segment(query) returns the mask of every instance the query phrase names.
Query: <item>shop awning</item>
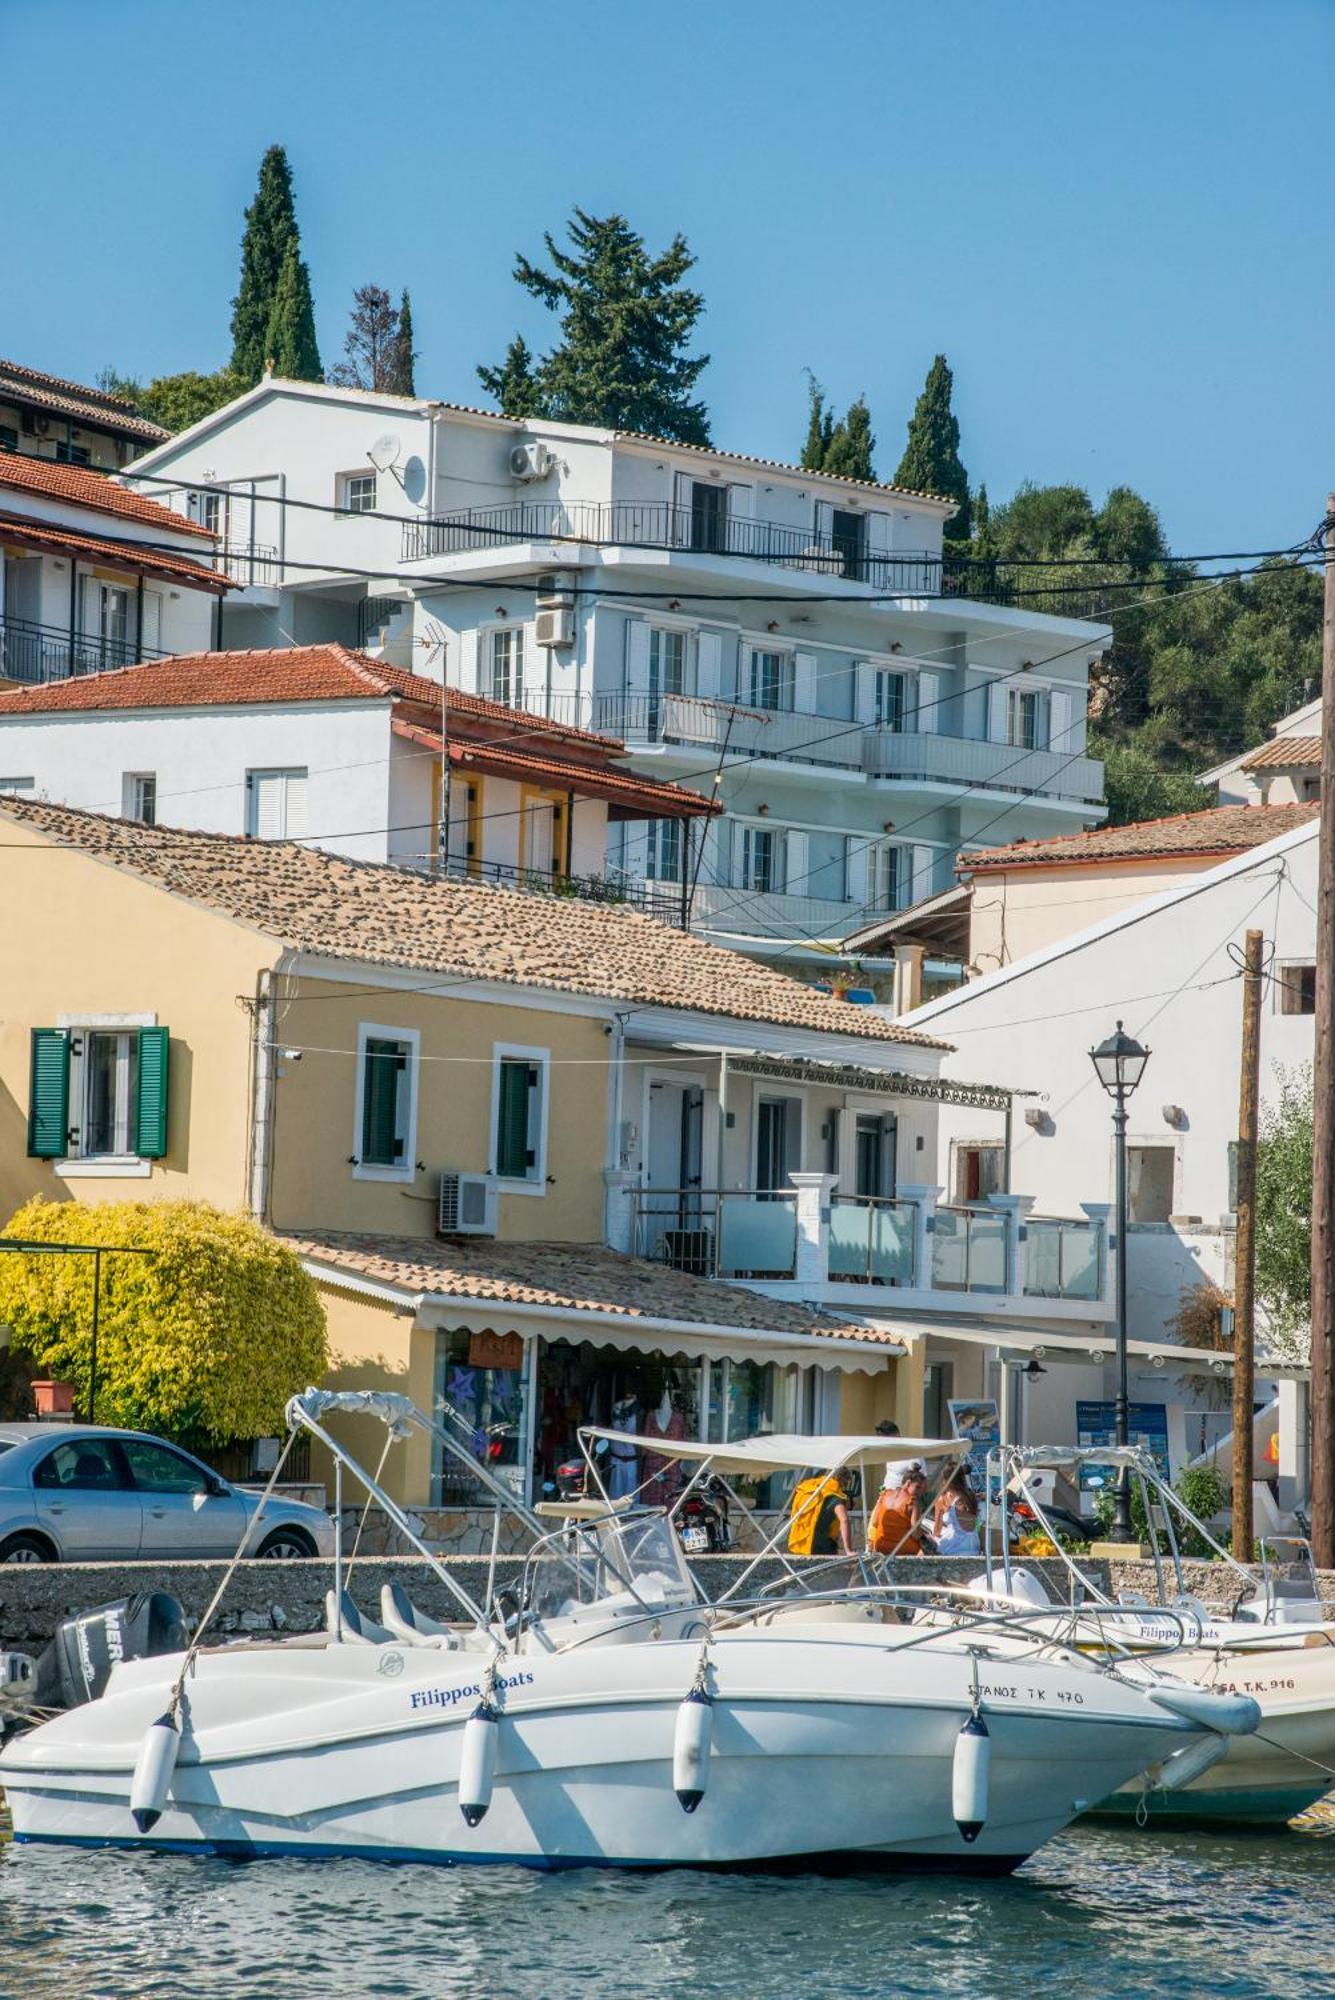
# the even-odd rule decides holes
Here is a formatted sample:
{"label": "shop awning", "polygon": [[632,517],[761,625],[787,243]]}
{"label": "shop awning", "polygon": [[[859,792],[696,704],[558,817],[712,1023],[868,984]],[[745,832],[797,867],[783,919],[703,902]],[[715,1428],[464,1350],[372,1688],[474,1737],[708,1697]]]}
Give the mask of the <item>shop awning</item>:
{"label": "shop awning", "polygon": [[[999,1325],[876,1315],[872,1323],[907,1343],[927,1338],[993,1348],[1028,1359],[1083,1364],[1102,1364],[1116,1358],[1116,1339],[1113,1327],[1091,1328],[1087,1334],[1055,1333],[1045,1325]],[[1227,1377],[1234,1370],[1231,1351],[1184,1346],[1171,1341],[1130,1338],[1126,1344],[1130,1359],[1157,1367],[1174,1366]],[[1255,1361],[1256,1374],[1263,1379],[1309,1379],[1310,1365],[1270,1359],[1258,1354]]]}
{"label": "shop awning", "polygon": [[774,1055],[746,1047],[723,1047],[684,1041],[672,1044],[680,1051],[726,1057],[729,1076],[746,1076],[865,1094],[945,1102],[970,1108],[1005,1111],[1014,1098],[1037,1095],[1033,1091],[898,1070],[865,1063],[852,1063],[817,1058]]}

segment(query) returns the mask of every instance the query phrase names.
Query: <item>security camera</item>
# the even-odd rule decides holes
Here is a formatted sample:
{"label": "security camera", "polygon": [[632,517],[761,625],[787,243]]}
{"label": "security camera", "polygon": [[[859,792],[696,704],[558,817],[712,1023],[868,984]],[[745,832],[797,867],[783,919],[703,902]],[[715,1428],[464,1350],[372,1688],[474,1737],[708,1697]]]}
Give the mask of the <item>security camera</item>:
{"label": "security camera", "polygon": [[304,1050],[297,1048],[283,1048],[280,1052],[281,1059],[285,1061],[299,1062],[303,1059]]}

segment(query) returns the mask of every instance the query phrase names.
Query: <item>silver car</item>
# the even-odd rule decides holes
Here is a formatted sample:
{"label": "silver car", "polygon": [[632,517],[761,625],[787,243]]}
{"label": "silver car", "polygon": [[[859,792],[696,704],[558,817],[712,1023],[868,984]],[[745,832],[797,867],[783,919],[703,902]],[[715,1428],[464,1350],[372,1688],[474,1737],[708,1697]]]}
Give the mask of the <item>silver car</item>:
{"label": "silver car", "polygon": [[[146,1434],[87,1425],[20,1422],[0,1424],[0,1563],[202,1559],[233,1556],[261,1495],[234,1487],[181,1448]],[[333,1521],[314,1506],[274,1496],[246,1553],[267,1558],[296,1558],[333,1554]]]}

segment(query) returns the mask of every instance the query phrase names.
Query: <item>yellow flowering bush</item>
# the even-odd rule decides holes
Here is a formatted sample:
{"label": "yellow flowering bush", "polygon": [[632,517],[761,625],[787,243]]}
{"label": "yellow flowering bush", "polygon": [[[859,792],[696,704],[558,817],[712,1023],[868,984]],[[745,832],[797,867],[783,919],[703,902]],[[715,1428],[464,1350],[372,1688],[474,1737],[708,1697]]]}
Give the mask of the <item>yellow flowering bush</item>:
{"label": "yellow flowering bush", "polygon": [[[322,1378],[328,1362],[326,1323],[317,1290],[295,1255],[247,1216],[222,1212],[203,1202],[57,1203],[35,1198],[17,1211],[1,1234],[6,1238],[152,1249],[155,1256],[102,1258],[96,1413],[98,1421],[157,1432],[201,1445],[280,1432],[287,1397]],[[92,1319],[94,1258],[44,1252],[0,1254],[0,1319],[41,1374],[76,1384],[76,1408],[86,1407]]]}

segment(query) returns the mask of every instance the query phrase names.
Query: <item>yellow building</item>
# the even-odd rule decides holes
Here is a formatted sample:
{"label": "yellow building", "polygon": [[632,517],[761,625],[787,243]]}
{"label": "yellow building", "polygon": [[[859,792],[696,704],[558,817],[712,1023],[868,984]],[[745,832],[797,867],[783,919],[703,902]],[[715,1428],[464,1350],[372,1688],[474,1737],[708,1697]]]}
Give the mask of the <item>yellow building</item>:
{"label": "yellow building", "polygon": [[[300,847],[176,831],[16,798],[0,798],[0,867],[8,937],[0,1027],[0,1215],[35,1193],[70,1201],[189,1196],[251,1211],[297,1248],[326,1300],[337,1385],[396,1385],[443,1414],[522,1491],[533,1492],[574,1449],[577,1424],[620,1414],[643,1432],[728,1437],[763,1428],[862,1428],[893,1414],[907,1431],[922,1419],[921,1347],[851,1309],[812,1305],[830,1292],[829,1220],[840,1156],[866,1204],[894,1195],[897,1159],[925,1150],[942,1045],[628,909],[423,877]],[[469,1483],[422,1452],[395,1484],[412,1505],[467,1504]]]}

